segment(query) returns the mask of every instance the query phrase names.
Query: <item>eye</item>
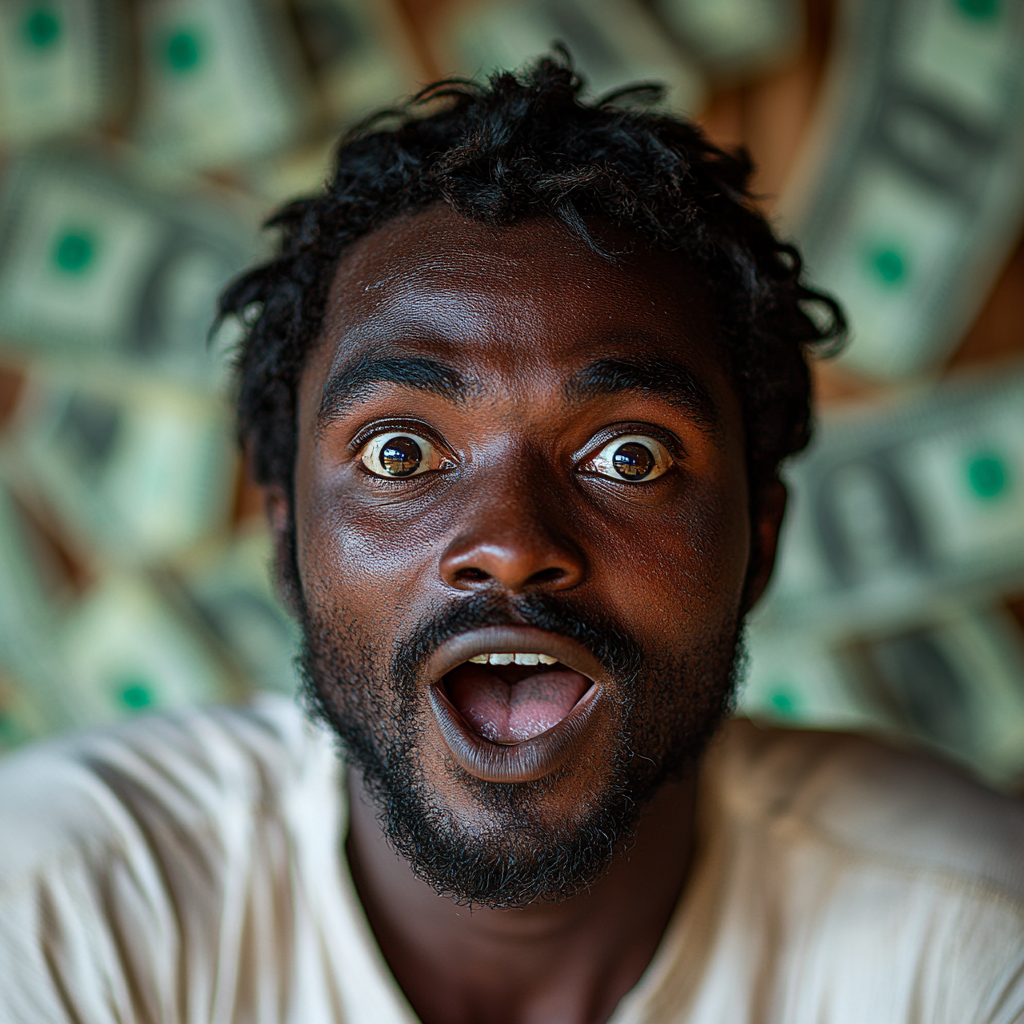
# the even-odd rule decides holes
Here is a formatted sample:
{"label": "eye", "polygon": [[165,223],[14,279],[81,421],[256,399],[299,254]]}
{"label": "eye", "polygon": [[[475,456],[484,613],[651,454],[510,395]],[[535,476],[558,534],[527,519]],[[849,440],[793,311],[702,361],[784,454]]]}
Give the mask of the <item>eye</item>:
{"label": "eye", "polygon": [[406,432],[390,431],[373,438],[364,445],[359,455],[364,466],[375,476],[388,479],[406,478],[434,470],[446,468],[452,464],[432,443],[421,436]]}
{"label": "eye", "polygon": [[638,435],[627,435],[618,437],[606,445],[581,468],[585,471],[595,473],[615,480],[633,483],[646,482],[661,476],[672,466],[673,458],[665,445],[651,437]]}

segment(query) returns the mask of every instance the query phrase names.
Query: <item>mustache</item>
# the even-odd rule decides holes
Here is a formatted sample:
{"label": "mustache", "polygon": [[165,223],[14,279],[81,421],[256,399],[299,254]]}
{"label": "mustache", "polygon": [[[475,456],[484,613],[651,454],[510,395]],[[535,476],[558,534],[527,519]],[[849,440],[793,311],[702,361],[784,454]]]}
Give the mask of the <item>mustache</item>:
{"label": "mustache", "polygon": [[477,593],[439,611],[419,624],[406,636],[397,638],[391,666],[392,678],[402,692],[410,696],[416,692],[416,681],[423,664],[444,642],[470,631],[490,626],[526,625],[571,638],[592,652],[610,675],[626,681],[639,676],[644,660],[644,647],[624,628],[610,617],[573,607],[568,600],[547,595],[531,595],[512,598],[484,593]]}

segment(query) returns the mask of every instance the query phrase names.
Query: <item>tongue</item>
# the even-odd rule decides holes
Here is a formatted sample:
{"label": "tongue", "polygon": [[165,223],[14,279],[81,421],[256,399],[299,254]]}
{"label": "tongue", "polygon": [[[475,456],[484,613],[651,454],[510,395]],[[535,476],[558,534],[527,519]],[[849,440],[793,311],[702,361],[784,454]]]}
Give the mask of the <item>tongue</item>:
{"label": "tongue", "polygon": [[581,674],[565,668],[539,672],[533,668],[480,665],[465,663],[449,673],[445,680],[448,698],[475,732],[492,742],[509,743],[520,742],[543,733],[564,719],[589,687],[589,680]]}

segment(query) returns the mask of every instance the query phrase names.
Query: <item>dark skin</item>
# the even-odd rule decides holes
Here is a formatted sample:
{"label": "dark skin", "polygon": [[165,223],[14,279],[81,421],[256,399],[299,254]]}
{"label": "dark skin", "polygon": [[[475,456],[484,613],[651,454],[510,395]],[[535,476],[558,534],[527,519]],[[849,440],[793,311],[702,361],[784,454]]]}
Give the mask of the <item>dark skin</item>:
{"label": "dark skin", "polygon": [[[438,207],[390,222],[353,245],[337,271],[321,341],[307,361],[300,387],[294,509],[299,573],[305,601],[321,622],[357,622],[367,638],[397,636],[439,607],[484,588],[510,596],[542,590],[606,612],[652,644],[696,646],[721,623],[736,622],[761,593],[770,574],[784,502],[782,485],[770,485],[752,522],[740,403],[715,345],[715,328],[703,286],[679,258],[649,251],[625,233],[595,225],[606,245],[632,252],[615,263],[603,259],[547,217],[493,229]],[[437,895],[388,846],[357,772],[350,772],[351,822],[347,850],[357,888],[383,954],[424,1024],[578,1024],[605,1021],[648,966],[685,885],[694,838],[694,780],[665,784],[644,811],[633,844],[583,896],[516,909],[467,909]],[[604,678],[590,656],[534,629],[513,630],[520,650],[553,650],[596,683],[582,741],[560,752],[557,771],[509,760],[509,772],[550,779],[530,811],[551,827],[569,827],[606,780],[614,745],[614,680]],[[420,758],[433,798],[472,829],[498,825],[461,779],[488,771],[455,752],[432,716],[424,717]],[[428,359],[454,372],[464,389],[391,379],[365,381],[334,403],[324,402],[325,385],[357,356],[378,357]],[[399,480],[381,480],[361,460],[375,437],[395,429],[427,441],[434,453],[427,471]],[[595,459],[622,436],[642,437],[662,462],[648,480],[627,483]],[[598,359],[642,367],[641,375],[590,388]],[[290,503],[282,490],[270,489],[268,510],[280,544],[288,528]]]}

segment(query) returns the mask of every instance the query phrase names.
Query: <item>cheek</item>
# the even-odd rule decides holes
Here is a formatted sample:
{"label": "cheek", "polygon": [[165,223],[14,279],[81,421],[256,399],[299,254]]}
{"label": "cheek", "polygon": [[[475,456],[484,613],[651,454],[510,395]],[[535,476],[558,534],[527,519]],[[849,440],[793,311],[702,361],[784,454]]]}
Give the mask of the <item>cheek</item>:
{"label": "cheek", "polygon": [[301,480],[297,480],[298,558],[306,600],[313,607],[359,620],[371,628],[387,617],[394,632],[394,622],[430,589],[431,576],[436,577],[436,554],[438,539],[432,525],[438,516],[425,514],[416,502],[370,503],[335,480],[311,479],[311,485],[300,490]]}
{"label": "cheek", "polygon": [[750,546],[750,529],[744,486],[733,488],[694,481],[683,499],[651,517],[605,524],[600,542],[593,544],[596,576],[617,582],[617,586],[606,588],[602,598],[618,612],[618,617],[651,638],[672,637],[679,641],[736,621],[741,606]]}

